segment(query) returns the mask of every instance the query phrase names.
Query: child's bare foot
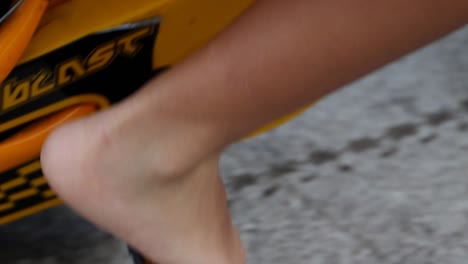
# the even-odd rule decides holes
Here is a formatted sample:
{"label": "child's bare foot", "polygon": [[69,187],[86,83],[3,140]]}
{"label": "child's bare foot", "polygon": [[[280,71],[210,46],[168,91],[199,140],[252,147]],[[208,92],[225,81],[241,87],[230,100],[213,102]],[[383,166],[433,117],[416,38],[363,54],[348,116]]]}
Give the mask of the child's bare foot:
{"label": "child's bare foot", "polygon": [[147,114],[144,109],[130,100],[112,109],[67,125],[57,130],[46,143],[42,155],[43,169],[50,183],[62,199],[85,217],[129,243],[153,261],[161,264],[194,263],[208,264],[235,263],[244,263],[243,249],[237,232],[232,224],[226,203],[225,193],[218,171],[218,153],[204,153],[202,132],[179,133],[177,129],[183,129],[175,124],[173,128],[163,127],[164,123],[154,119],[154,114]]}

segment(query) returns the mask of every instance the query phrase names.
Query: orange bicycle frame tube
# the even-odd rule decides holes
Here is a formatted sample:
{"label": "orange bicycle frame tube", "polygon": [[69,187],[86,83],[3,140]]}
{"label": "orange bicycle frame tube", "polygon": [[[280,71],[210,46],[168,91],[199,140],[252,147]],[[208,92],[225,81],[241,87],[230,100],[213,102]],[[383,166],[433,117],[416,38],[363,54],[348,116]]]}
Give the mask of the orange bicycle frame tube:
{"label": "orange bicycle frame tube", "polygon": [[25,0],[18,8],[0,27],[0,61],[0,82],[4,81],[20,59],[31,40],[44,14],[48,7],[52,7],[64,1],[62,0]]}

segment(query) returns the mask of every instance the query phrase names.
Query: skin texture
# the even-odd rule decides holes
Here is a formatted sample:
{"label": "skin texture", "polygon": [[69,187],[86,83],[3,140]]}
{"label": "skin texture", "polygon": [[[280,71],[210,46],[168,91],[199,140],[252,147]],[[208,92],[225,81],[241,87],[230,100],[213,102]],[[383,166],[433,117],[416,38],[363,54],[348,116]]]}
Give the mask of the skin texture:
{"label": "skin texture", "polygon": [[154,262],[165,264],[192,263],[245,263],[245,255],[237,232],[231,222],[223,186],[219,176],[219,157],[225,147],[261,125],[312,102],[392,61],[465,25],[468,17],[468,2],[464,0],[396,0],[392,1],[374,0],[300,0],[294,1],[267,0],[259,1],[223,33],[204,48],[160,77],[149,82],[137,93],[123,102],[106,111],[64,126],[54,132],[44,146],[42,154],[43,169],[51,185],[66,202],[85,217],[129,243]]}

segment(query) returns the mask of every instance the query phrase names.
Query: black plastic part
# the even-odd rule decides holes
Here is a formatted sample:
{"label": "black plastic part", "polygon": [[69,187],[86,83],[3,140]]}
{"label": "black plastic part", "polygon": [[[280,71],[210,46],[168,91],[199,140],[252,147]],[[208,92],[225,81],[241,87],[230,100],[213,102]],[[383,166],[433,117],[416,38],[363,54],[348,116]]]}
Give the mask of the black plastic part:
{"label": "black plastic part", "polygon": [[130,247],[128,247],[129,251],[129,253],[131,256],[135,264],[145,264],[145,260],[144,259],[140,254]]}
{"label": "black plastic part", "polygon": [[11,0],[0,0],[0,24],[4,22],[12,13],[16,11],[23,2],[25,0],[15,0],[17,1]]}
{"label": "black plastic part", "polygon": [[13,1],[11,0],[3,0],[1,1],[0,2],[0,16],[2,16],[6,14],[9,10],[11,6]]}

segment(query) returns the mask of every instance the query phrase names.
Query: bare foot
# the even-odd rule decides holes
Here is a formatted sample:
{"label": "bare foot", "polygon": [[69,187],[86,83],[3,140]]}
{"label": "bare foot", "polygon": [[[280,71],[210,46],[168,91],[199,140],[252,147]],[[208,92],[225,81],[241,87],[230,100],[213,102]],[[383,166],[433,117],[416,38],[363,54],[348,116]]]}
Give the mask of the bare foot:
{"label": "bare foot", "polygon": [[154,262],[162,264],[192,263],[201,264],[244,263],[244,252],[237,232],[232,224],[226,202],[225,192],[219,174],[218,165],[219,153],[212,153],[206,157],[196,131],[191,133],[168,133],[169,128],[155,125],[154,115],[146,115],[143,108],[130,102],[82,120],[66,125],[54,132],[44,146],[41,159],[44,171],[52,187],[65,202],[91,221],[129,243]]}

